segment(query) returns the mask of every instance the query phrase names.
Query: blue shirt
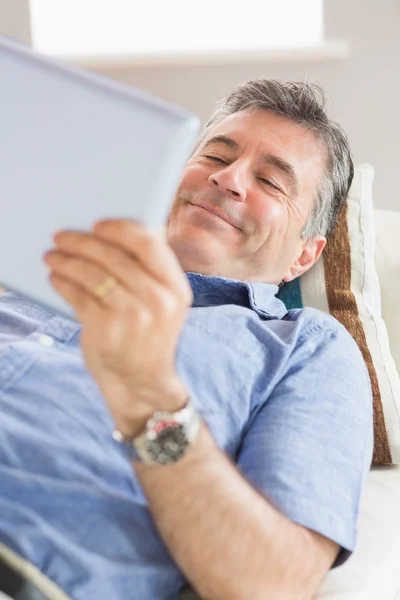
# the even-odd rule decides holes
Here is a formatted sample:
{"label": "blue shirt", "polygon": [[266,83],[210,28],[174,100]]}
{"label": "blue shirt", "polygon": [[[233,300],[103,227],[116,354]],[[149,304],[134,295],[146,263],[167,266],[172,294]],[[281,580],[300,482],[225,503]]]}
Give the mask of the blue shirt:
{"label": "blue shirt", "polygon": [[[372,395],[368,375],[360,351],[350,334],[331,316],[310,308],[287,311],[275,296],[279,288],[272,284],[241,282],[225,278],[187,273],[195,296],[180,337],[176,360],[177,370],[220,448],[235,460],[241,473],[288,518],[337,542],[342,548],[335,567],[345,561],[355,547],[360,493],[371,463],[373,446]],[[113,423],[98,387],[86,369],[79,343],[80,324],[45,309],[13,293],[5,293],[0,300],[0,541],[33,563],[76,600],[132,600],[174,600],[186,581],[171,557],[150,516],[147,502],[125,451],[112,439]]]}

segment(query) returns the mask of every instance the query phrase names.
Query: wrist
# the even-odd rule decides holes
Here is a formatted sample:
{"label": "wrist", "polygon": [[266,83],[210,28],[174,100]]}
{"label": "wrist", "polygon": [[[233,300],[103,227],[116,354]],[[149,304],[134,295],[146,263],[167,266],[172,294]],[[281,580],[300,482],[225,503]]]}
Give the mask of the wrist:
{"label": "wrist", "polygon": [[133,439],[145,431],[148,420],[153,416],[155,412],[168,412],[173,413],[179,411],[187,405],[189,394],[180,381],[172,382],[161,391],[156,392],[150,389],[129,391],[129,392],[119,390],[118,398],[114,394],[110,408],[116,427],[122,436],[126,439]]}
{"label": "wrist", "polygon": [[118,431],[114,432],[113,436],[116,441],[124,444],[129,457],[134,462],[142,462],[153,465],[163,465],[177,462],[185,455],[196,438],[201,424],[201,418],[189,396],[188,402],[181,410],[171,412],[155,411],[144,428],[136,437],[127,439]]}

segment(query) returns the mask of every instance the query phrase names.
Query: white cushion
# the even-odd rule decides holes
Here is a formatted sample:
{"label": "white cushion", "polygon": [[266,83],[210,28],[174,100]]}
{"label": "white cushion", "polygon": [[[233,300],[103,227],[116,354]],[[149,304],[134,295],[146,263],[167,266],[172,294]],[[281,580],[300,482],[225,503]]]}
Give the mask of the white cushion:
{"label": "white cushion", "polygon": [[379,278],[381,291],[382,313],[387,329],[389,337],[391,351],[397,367],[398,372],[400,372],[400,322],[398,308],[400,297],[400,246],[398,239],[400,228],[400,212],[384,210],[375,210],[376,236],[376,249],[375,260]]}
{"label": "white cushion", "polygon": [[400,498],[400,469],[397,465],[390,467],[375,467],[370,471],[362,496],[358,532],[358,539],[355,551],[345,564],[329,572],[320,588],[315,600],[400,600],[400,521],[399,516]]}
{"label": "white cushion", "polygon": [[[354,180],[350,192],[348,202],[349,207],[347,220],[352,256],[352,266],[351,289],[356,299],[359,316],[362,322],[368,348],[371,355],[379,386],[379,391],[383,409],[385,422],[393,464],[400,464],[400,380],[397,368],[390,348],[388,334],[381,307],[383,295],[386,309],[387,283],[384,288],[386,293],[382,294],[375,261],[376,251],[376,211],[374,211],[372,186],[374,177],[374,169],[369,165],[358,165],[355,170]],[[379,247],[382,247],[382,237],[386,236],[385,231],[380,230]],[[383,218],[378,213],[378,218]],[[388,278],[384,277],[385,283]]]}
{"label": "white cushion", "polygon": [[375,439],[373,465],[400,464],[400,379],[390,350],[387,331],[382,315],[380,287],[375,261],[375,230],[373,196],[373,186],[374,172],[372,166],[364,164],[356,167],[346,209],[342,212],[338,224],[321,257],[312,268],[301,277],[288,283],[280,290],[279,295],[288,308],[310,306],[331,314],[345,326],[358,343],[369,371],[374,398],[374,409]]}

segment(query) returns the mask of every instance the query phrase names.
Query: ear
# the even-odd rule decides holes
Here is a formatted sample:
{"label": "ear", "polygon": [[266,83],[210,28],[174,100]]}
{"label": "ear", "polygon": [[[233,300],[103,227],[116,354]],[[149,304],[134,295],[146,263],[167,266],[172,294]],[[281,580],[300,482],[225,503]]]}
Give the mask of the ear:
{"label": "ear", "polygon": [[303,274],[310,269],[319,258],[326,244],[326,238],[323,236],[315,236],[315,237],[304,242],[303,242],[301,254],[290,267],[283,279],[283,281],[288,282]]}

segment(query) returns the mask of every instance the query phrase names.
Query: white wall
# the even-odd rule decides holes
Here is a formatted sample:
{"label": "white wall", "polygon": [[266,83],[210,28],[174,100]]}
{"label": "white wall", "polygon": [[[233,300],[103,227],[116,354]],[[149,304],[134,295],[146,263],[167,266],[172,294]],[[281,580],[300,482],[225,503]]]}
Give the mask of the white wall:
{"label": "white wall", "polygon": [[[325,64],[259,65],[216,67],[187,67],[107,72],[107,75],[129,83],[194,111],[206,120],[216,101],[229,92],[236,85],[253,77],[262,76],[284,79],[296,79],[306,77],[312,80],[317,79],[327,92],[329,114],[344,126],[350,137],[356,163],[369,162],[374,166],[376,173],[374,201],[377,207],[400,210],[398,175],[400,132],[399,100],[400,94],[400,0],[326,0],[326,32],[328,38],[345,38],[351,43],[351,54],[348,60]],[[28,0],[0,0],[0,33],[12,35],[26,42],[30,41]],[[266,35],[273,24],[266,23]]]}
{"label": "white wall", "polygon": [[29,0],[0,0],[0,34],[7,35],[26,43],[31,43],[31,35],[29,11]]}
{"label": "white wall", "polygon": [[[326,32],[328,38],[347,38],[352,46],[349,60],[323,64],[259,65],[216,67],[186,67],[106,72],[109,76],[134,85],[194,111],[204,119],[208,116],[215,102],[230,91],[237,84],[254,77],[263,76],[284,79],[297,79],[305,77],[319,80],[328,95],[328,107],[330,115],[342,124],[350,137],[356,163],[370,162],[376,170],[375,189],[375,203],[377,207],[400,210],[400,198],[398,180],[400,129],[399,105],[400,91],[400,0],[326,0]],[[266,23],[266,36],[270,24]]]}

